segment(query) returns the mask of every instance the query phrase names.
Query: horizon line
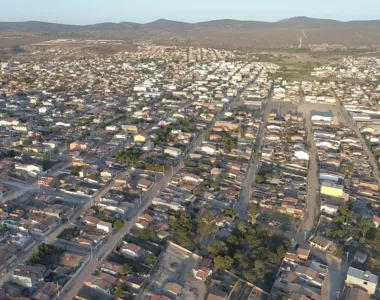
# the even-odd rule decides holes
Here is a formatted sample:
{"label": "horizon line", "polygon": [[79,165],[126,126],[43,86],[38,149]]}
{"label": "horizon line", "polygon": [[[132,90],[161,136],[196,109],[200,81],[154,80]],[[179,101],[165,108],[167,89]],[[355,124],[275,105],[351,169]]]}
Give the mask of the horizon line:
{"label": "horizon line", "polygon": [[356,22],[380,21],[380,19],[356,19],[344,21],[342,20],[330,18],[317,17],[297,16],[286,18],[275,21],[252,20],[246,19],[223,18],[219,19],[211,19],[203,21],[191,22],[162,18],[155,19],[151,21],[147,22],[120,21],[119,22],[115,21],[105,21],[93,23],[84,24],[72,23],[64,23],[52,21],[27,20],[21,21],[0,21],[0,23],[26,23],[31,22],[48,23],[60,25],[83,26],[89,26],[101,24],[115,24],[130,23],[138,25],[144,25],[156,22],[161,20],[181,23],[188,24],[196,24],[217,21],[225,21],[230,20],[228,21],[251,22],[258,22],[267,23],[271,24],[289,20],[296,19],[302,19],[300,18],[319,20],[334,21],[343,23]]}

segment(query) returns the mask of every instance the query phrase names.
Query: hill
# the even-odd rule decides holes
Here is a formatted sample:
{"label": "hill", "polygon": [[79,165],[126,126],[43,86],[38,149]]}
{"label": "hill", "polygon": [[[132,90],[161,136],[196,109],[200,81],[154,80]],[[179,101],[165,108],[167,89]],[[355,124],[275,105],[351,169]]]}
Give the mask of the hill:
{"label": "hill", "polygon": [[221,47],[236,48],[298,46],[300,38],[304,46],[316,44],[341,44],[347,46],[361,46],[380,45],[380,37],[378,33],[380,29],[380,20],[364,21],[350,21],[346,22],[328,19],[320,19],[304,17],[295,17],[274,22],[250,21],[233,20],[231,19],[217,20],[195,23],[190,23],[161,19],[145,24],[141,24],[129,22],[113,23],[104,23],[81,26],[50,23],[34,21],[24,22],[0,22],[0,33],[26,33],[93,36],[104,38],[121,38],[129,41],[150,40],[160,43],[209,47]]}

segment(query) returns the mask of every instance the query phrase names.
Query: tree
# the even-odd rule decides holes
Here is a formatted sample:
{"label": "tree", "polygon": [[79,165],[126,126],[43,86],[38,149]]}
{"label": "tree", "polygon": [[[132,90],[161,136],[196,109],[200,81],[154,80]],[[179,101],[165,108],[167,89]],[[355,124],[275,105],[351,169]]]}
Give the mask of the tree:
{"label": "tree", "polygon": [[254,263],[254,270],[256,274],[256,276],[260,279],[264,279],[265,276],[268,272],[268,270],[265,265],[264,262],[260,261],[261,260],[256,260]]}
{"label": "tree", "polygon": [[153,265],[157,262],[158,258],[154,255],[153,254],[149,254],[147,260],[148,264]]}
{"label": "tree", "polygon": [[360,233],[361,233],[363,238],[364,238],[370,229],[375,228],[375,225],[372,219],[370,218],[362,218],[358,225]]}
{"label": "tree", "polygon": [[136,236],[140,239],[143,240],[155,241],[156,240],[156,236],[154,231],[150,228],[145,228],[138,231]]}
{"label": "tree", "polygon": [[114,229],[119,230],[124,226],[124,221],[120,219],[117,219],[113,224]]}
{"label": "tree", "polygon": [[225,210],[224,213],[225,215],[230,217],[234,219],[235,218],[237,214],[235,210],[229,209]]}
{"label": "tree", "polygon": [[175,220],[170,223],[170,229],[173,234],[178,240],[180,245],[186,248],[191,246],[192,242],[191,240],[194,233],[194,226],[193,221],[191,216],[188,212],[182,211],[176,216]]}
{"label": "tree", "polygon": [[113,294],[115,297],[119,298],[123,298],[125,293],[125,291],[119,286],[117,286],[114,291]]}
{"label": "tree", "polygon": [[258,205],[254,204],[253,204],[249,206],[248,209],[247,213],[248,215],[251,219],[251,223],[255,223],[256,221],[257,216],[259,212],[259,210]]}
{"label": "tree", "polygon": [[216,268],[220,269],[224,269],[228,270],[232,268],[233,263],[233,259],[229,256],[218,256],[214,258],[214,264]]}
{"label": "tree", "polygon": [[49,161],[50,159],[49,155],[45,153],[45,154],[42,155],[42,159],[45,161]]}
{"label": "tree", "polygon": [[225,242],[218,240],[214,240],[212,243],[207,246],[207,250],[211,256],[215,257],[215,256],[226,253],[228,249],[225,243]]}
{"label": "tree", "polygon": [[125,264],[121,267],[120,274],[123,275],[127,275],[133,272],[133,270],[132,266],[128,265],[129,264]]}
{"label": "tree", "polygon": [[256,183],[260,184],[265,181],[265,178],[261,175],[257,175],[256,178]]}

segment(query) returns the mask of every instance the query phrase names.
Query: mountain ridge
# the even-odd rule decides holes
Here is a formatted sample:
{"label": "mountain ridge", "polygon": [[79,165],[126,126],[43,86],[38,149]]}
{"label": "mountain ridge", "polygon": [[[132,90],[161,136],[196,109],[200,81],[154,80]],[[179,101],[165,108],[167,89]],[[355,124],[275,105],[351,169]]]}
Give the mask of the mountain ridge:
{"label": "mountain ridge", "polygon": [[249,20],[225,19],[219,19],[193,23],[164,19],[158,19],[154,21],[145,23],[138,23],[125,21],[121,22],[107,22],[85,25],[76,25],[36,21],[12,22],[0,22],[0,32],[15,32],[19,31],[32,32],[62,32],[71,31],[76,32],[97,31],[111,31],[116,30],[116,31],[132,29],[185,29],[214,28],[238,27],[250,29],[253,28],[265,28],[296,27],[300,26],[307,27],[324,27],[333,26],[362,28],[363,27],[380,27],[380,20],[364,20],[342,21],[331,19],[327,19],[311,18],[303,16],[298,16],[273,22]]}

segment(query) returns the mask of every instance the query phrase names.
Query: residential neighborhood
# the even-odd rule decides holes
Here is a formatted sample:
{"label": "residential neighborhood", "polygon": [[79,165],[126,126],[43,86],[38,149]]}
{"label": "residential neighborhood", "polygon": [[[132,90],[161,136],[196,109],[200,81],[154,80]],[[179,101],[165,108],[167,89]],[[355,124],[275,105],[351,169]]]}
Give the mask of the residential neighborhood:
{"label": "residential neighborhood", "polygon": [[41,47],[31,46],[35,53],[33,57],[1,62],[0,95],[0,299],[107,299],[172,300],[339,299],[362,300],[380,296],[378,287],[380,234],[379,189],[380,133],[377,121],[380,86],[365,79],[376,79],[379,60],[374,58],[346,58],[312,69],[313,80],[296,81],[278,76],[280,68],[274,61],[260,61],[260,54],[205,48],[156,45],[152,43],[140,43],[135,51],[124,51],[108,56],[91,54],[85,59],[63,59],[75,51],[58,46],[64,41],[46,41]]}

